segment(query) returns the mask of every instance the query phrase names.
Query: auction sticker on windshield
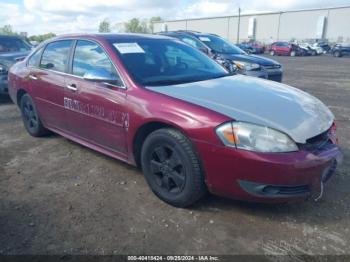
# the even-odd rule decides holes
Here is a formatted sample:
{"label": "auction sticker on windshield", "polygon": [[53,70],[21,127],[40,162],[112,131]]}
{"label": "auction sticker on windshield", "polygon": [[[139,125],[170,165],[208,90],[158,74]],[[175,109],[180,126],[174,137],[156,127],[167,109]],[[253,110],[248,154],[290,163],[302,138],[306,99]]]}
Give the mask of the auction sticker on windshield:
{"label": "auction sticker on windshield", "polygon": [[114,44],[113,44],[121,54],[136,53],[145,53],[145,51],[136,43],[116,43]]}

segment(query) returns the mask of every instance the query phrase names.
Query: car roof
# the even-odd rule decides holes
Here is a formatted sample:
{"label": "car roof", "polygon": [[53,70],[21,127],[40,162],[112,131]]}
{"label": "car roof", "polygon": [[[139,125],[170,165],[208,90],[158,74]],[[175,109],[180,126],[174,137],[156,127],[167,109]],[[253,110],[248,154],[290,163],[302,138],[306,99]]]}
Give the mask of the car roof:
{"label": "car roof", "polygon": [[23,39],[19,36],[15,35],[0,35],[0,38],[10,38]]}
{"label": "car roof", "polygon": [[103,33],[99,34],[70,34],[60,35],[54,38],[50,39],[50,41],[68,39],[75,38],[77,39],[82,38],[100,40],[102,39],[119,41],[120,40],[125,41],[147,39],[172,39],[172,38],[165,36],[161,35],[149,34],[145,34],[125,33],[111,33],[105,34],[107,33]]}
{"label": "car roof", "polygon": [[192,37],[207,36],[217,36],[219,35],[208,33],[203,33],[198,31],[186,30],[178,30],[174,31],[171,31],[161,32],[158,34],[169,35],[181,35],[179,34],[194,36]]}

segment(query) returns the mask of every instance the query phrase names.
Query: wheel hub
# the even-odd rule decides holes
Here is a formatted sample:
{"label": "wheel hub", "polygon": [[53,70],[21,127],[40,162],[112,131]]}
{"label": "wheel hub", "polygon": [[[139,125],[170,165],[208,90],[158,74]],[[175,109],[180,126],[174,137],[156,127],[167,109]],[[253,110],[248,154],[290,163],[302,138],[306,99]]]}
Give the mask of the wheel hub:
{"label": "wheel hub", "polygon": [[184,185],[185,180],[185,176],[182,162],[178,155],[172,148],[162,146],[155,148],[152,155],[151,162],[152,173],[153,173],[156,179],[157,185],[168,192],[176,193],[181,192]]}

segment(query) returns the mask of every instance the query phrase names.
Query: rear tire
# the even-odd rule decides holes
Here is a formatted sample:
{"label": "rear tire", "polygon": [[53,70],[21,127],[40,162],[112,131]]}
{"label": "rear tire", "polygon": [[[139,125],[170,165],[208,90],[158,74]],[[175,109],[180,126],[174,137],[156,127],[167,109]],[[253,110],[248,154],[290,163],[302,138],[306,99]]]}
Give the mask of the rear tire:
{"label": "rear tire", "polygon": [[28,94],[24,94],[26,95],[23,95],[20,101],[20,107],[22,115],[23,122],[26,129],[28,133],[32,136],[37,137],[41,137],[46,135],[50,132],[43,126],[38,114],[36,107],[30,95]]}
{"label": "rear tire", "polygon": [[275,55],[275,53],[272,49],[272,51],[270,51],[270,55],[273,56]]}
{"label": "rear tire", "polygon": [[164,128],[155,131],[147,137],[142,147],[141,158],[142,169],[148,184],[152,190],[160,199],[169,204],[178,207],[186,207],[193,204],[205,195],[207,191],[205,183],[203,171],[198,157],[190,141],[187,137],[177,130],[172,128]]}
{"label": "rear tire", "polygon": [[291,51],[290,54],[291,57],[295,57],[296,55],[296,51]]}

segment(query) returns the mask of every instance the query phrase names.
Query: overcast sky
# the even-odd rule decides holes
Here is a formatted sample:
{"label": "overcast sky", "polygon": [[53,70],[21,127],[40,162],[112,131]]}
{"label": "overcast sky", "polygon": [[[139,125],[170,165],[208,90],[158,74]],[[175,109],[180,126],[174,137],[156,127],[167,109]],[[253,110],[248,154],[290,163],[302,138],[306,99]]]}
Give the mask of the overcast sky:
{"label": "overcast sky", "polygon": [[[166,20],[187,18],[230,15],[236,14],[239,5],[244,13],[260,12],[269,11],[284,11],[289,10],[350,5],[350,0],[120,0],[119,0],[0,0],[0,27],[6,24],[11,24],[16,31],[24,31],[29,33],[29,35],[53,32],[58,34],[62,33],[81,32],[97,32],[99,22],[106,18],[113,24],[124,22],[134,17],[139,18],[149,18],[153,16],[160,16]],[[117,30],[116,26],[113,30]]]}

